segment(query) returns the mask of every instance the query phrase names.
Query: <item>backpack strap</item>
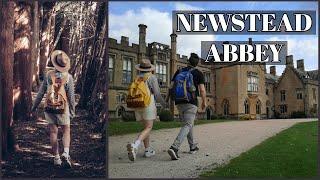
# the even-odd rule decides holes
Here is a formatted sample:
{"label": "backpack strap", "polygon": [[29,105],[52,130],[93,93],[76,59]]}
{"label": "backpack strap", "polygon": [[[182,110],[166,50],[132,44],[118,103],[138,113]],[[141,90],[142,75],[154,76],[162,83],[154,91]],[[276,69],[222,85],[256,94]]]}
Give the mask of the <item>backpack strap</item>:
{"label": "backpack strap", "polygon": [[192,67],[187,71],[191,72],[197,68],[194,67]]}
{"label": "backpack strap", "polygon": [[150,73],[145,73],[143,76],[144,81],[146,81],[150,78],[152,74]]}
{"label": "backpack strap", "polygon": [[148,81],[149,79],[152,75],[152,73],[148,72],[149,73],[145,73],[143,77],[143,78],[149,89],[151,94],[153,94],[153,90],[151,84],[150,86],[150,81]]}
{"label": "backpack strap", "polygon": [[[195,67],[191,67],[188,71],[189,71],[191,75],[192,75],[191,72],[196,69]],[[194,99],[196,99],[195,92],[196,91],[192,92],[191,92],[193,100]],[[194,81],[193,76],[192,76],[191,81],[194,87]]]}
{"label": "backpack strap", "polygon": [[[56,72],[54,70],[52,71],[48,71],[48,83],[49,81],[49,77],[51,80],[53,85],[54,84],[56,83],[56,79],[57,79],[55,75]],[[62,77],[61,78],[61,83],[62,87],[63,85],[67,85],[65,84],[67,83],[69,78],[69,74],[63,73],[61,73]]]}
{"label": "backpack strap", "polygon": [[67,73],[62,73],[62,85],[66,85],[66,83],[67,83],[69,78],[69,74]]}

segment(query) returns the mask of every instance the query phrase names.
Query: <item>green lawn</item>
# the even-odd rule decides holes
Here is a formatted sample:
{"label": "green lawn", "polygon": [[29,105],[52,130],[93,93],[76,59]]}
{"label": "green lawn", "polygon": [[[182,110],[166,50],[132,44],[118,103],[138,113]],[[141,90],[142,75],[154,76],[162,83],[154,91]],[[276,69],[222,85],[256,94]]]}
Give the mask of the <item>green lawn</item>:
{"label": "green lawn", "polygon": [[[108,134],[109,136],[118,135],[128,134],[132,133],[136,133],[140,132],[143,128],[140,122],[124,122],[110,121],[108,126]],[[164,129],[180,127],[181,126],[181,122],[178,121],[164,122],[157,121],[154,123],[153,130]],[[201,124],[212,123],[221,122],[230,121],[232,120],[196,120],[195,123],[195,125]]]}
{"label": "green lawn", "polygon": [[250,150],[231,160],[231,162],[225,166],[206,172],[201,175],[204,177],[229,177],[227,178],[236,177],[313,177],[317,175],[317,147],[318,137],[317,122],[306,122],[304,123],[299,123],[275,136],[268,139]]}

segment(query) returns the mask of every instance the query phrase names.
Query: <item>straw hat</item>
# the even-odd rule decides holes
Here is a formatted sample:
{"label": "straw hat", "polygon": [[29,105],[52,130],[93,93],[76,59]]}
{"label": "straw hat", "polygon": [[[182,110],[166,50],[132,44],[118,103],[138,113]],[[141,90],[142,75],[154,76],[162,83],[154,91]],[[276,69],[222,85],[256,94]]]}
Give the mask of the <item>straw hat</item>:
{"label": "straw hat", "polygon": [[70,68],[70,59],[67,54],[63,51],[59,50],[54,50],[56,51],[53,51],[50,57],[51,59],[51,61],[53,65],[58,71],[63,72],[68,72],[68,71]]}
{"label": "straw hat", "polygon": [[152,64],[151,64],[150,60],[146,59],[143,59],[140,64],[135,65],[135,68],[139,71],[144,71],[146,72],[153,71],[155,70],[155,66]]}

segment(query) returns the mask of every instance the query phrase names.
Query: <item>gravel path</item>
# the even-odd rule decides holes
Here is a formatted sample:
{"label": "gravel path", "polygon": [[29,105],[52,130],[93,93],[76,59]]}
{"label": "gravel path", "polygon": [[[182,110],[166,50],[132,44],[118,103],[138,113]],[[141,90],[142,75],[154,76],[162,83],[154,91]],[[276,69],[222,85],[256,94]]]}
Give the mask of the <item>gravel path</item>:
{"label": "gravel path", "polygon": [[114,178],[145,178],[149,177],[158,178],[167,178],[198,177],[202,171],[215,167],[228,162],[228,161],[255,146],[264,140],[293,125],[298,122],[311,121],[316,119],[284,119],[280,120],[264,120],[242,121],[236,121],[197,125],[194,130],[195,138],[199,143],[200,152],[191,155],[186,152],[189,150],[186,139],[179,150],[180,160],[172,161],[167,153],[168,149],[179,131],[179,128],[153,131],[151,135],[151,145],[156,149],[156,156],[149,158],[142,157],[144,149],[142,145],[137,156],[137,160],[133,163],[128,160],[126,149],[126,144],[132,141],[136,138],[137,134],[109,137],[109,177]]}

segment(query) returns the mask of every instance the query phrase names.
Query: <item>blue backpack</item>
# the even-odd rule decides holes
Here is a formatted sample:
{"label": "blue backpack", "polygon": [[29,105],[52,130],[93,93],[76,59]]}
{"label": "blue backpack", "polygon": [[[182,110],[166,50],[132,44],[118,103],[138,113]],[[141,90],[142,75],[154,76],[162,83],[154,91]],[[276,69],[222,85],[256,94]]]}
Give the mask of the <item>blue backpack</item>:
{"label": "blue backpack", "polygon": [[191,100],[195,99],[195,93],[196,89],[194,85],[193,78],[191,71],[195,69],[193,68],[192,68],[188,70],[183,70],[181,69],[174,79],[174,84],[172,89],[171,90],[171,96],[174,101],[177,102],[189,103]]}

